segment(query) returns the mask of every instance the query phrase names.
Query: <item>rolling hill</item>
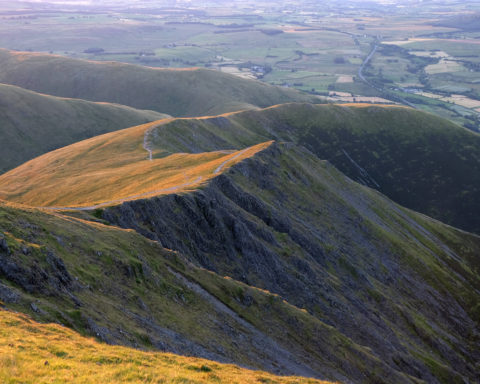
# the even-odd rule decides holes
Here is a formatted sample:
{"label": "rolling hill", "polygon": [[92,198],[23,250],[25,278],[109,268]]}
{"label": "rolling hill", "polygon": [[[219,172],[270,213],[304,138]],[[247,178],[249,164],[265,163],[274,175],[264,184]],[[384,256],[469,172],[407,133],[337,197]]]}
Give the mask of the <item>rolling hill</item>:
{"label": "rolling hill", "polygon": [[202,69],[162,69],[112,62],[94,62],[38,53],[18,52],[0,49],[0,82],[15,85],[38,92],[57,96],[121,104],[140,109],[153,110],[175,116],[194,116],[209,115],[258,107],[265,107],[276,104],[294,101],[321,102],[318,98],[287,89],[273,86],[257,81],[244,79],[214,70]]}
{"label": "rolling hill", "polygon": [[149,159],[148,144],[149,131],[152,127],[156,127],[158,123],[147,124],[99,136],[50,152],[24,164],[5,174],[0,176],[0,198],[13,202],[39,207],[88,207],[92,209],[100,206],[169,193],[194,189],[224,171],[230,166],[250,156],[267,147],[270,143],[263,143],[238,151],[219,151],[196,154],[179,153],[164,157]]}
{"label": "rolling hill", "polygon": [[[400,108],[293,104],[208,118],[168,119],[95,137],[41,156],[1,176],[0,189],[8,201],[0,209],[0,230],[4,239],[0,253],[0,276],[10,308],[30,313],[42,321],[59,321],[81,332],[95,335],[106,342],[149,347],[285,374],[293,374],[347,382],[404,383],[460,383],[478,380],[480,301],[480,238],[399,206],[375,190],[355,182],[340,171],[342,167],[364,183],[385,183],[375,167],[383,166],[414,191],[417,182],[407,179],[410,158],[423,160],[414,164],[428,179],[431,189],[443,188],[437,179],[441,175],[445,183],[460,179],[457,173],[476,170],[476,135],[424,113]],[[41,206],[107,204],[66,212],[21,207],[19,203]],[[446,168],[438,152],[447,153],[456,173]],[[183,185],[199,176],[205,177],[197,184]],[[475,190],[474,173],[466,186]],[[153,180],[157,186],[141,185],[142,180]],[[129,188],[139,185],[133,197]]]}
{"label": "rolling hill", "polygon": [[84,139],[108,132],[160,119],[167,116],[157,112],[138,110],[128,107],[106,103],[96,103],[72,99],[67,99],[40,94],[10,85],[0,84],[0,141],[2,145],[2,155],[0,159],[0,173],[19,165],[28,160],[47,152]]}

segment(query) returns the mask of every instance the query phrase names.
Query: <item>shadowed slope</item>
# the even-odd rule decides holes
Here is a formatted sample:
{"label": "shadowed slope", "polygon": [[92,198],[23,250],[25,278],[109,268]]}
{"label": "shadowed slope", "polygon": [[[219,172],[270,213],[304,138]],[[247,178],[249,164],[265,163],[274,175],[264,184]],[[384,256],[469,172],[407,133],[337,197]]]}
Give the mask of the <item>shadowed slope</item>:
{"label": "shadowed slope", "polygon": [[287,89],[276,87],[257,81],[244,79],[217,71],[205,69],[176,70],[170,69],[159,69],[113,62],[94,62],[38,53],[16,52],[0,49],[0,82],[16,85],[39,92],[58,96],[78,98],[94,101],[105,101],[117,103],[141,109],[153,110],[175,116],[196,116],[221,113],[255,107],[265,107],[275,104],[293,101],[317,102],[318,98]]}
{"label": "shadowed slope", "polygon": [[361,183],[377,189],[400,204],[465,230],[480,233],[480,221],[477,216],[480,211],[480,135],[433,115],[403,107],[386,107],[363,105],[351,106],[329,105],[289,104],[258,111],[246,111],[222,117],[200,120],[196,119],[172,120],[152,130],[153,144],[163,153],[188,152],[192,153],[231,148],[240,148],[268,140],[289,141],[305,146],[321,159],[327,159],[348,176]]}
{"label": "shadowed slope", "polygon": [[[204,358],[282,374],[309,376],[345,381],[347,377],[361,377],[369,374],[387,376],[392,384],[405,382],[406,376],[395,371],[382,361],[372,356],[369,350],[354,343],[331,326],[323,323],[305,311],[291,305],[281,297],[193,266],[181,254],[164,249],[158,242],[150,241],[133,231],[52,213],[0,204],[0,299],[10,309],[25,312],[42,322],[58,322],[110,344],[117,344]],[[28,375],[29,369],[50,375],[74,374],[67,368],[77,365],[78,371],[101,369],[106,374],[113,371],[123,377],[118,365],[121,359],[132,376],[150,372],[156,360],[163,367],[163,355],[148,354],[153,360],[143,360],[145,354],[79,340],[71,331],[63,330],[61,335],[69,335],[74,342],[71,350],[69,342],[58,335],[37,350],[35,346],[43,337],[39,328],[29,323],[31,332],[37,331],[37,341],[12,337],[9,341],[4,326],[0,327],[0,351],[6,351],[8,356],[19,357],[18,363],[1,353],[0,362],[22,375]],[[222,378],[222,368],[212,363],[207,363],[212,373]],[[131,371],[131,360],[122,358],[127,352],[137,362]],[[172,364],[188,360],[171,356]],[[20,319],[8,326],[24,326]],[[58,326],[45,326],[55,334]],[[36,355],[38,360],[28,363],[28,358]],[[45,360],[50,361],[50,370],[43,365]],[[242,372],[235,369],[241,384]],[[55,344],[57,338],[66,345]],[[85,353],[92,357],[79,359]],[[179,373],[185,369],[179,364]],[[93,344],[97,352],[89,348]]]}
{"label": "shadowed slope", "polygon": [[0,168],[1,173],[37,156],[52,150],[92,136],[160,119],[167,116],[157,112],[138,110],[128,107],[105,103],[94,103],[81,100],[67,99],[40,94],[17,87],[9,85],[0,84],[0,141],[1,145]]}

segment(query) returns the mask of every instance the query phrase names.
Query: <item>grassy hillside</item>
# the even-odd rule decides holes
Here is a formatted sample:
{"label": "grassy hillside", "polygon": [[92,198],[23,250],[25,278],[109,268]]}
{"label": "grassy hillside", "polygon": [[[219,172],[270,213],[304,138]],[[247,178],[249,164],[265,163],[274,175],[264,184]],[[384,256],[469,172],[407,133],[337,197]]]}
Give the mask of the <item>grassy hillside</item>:
{"label": "grassy hillside", "polygon": [[40,324],[26,316],[0,309],[0,380],[5,383],[16,382],[28,383],[55,382],[84,383],[157,383],[161,382],[192,383],[223,383],[228,384],[239,383],[252,384],[262,382],[277,384],[319,384],[328,382],[298,377],[279,377],[262,371],[251,371],[234,366],[205,360],[164,353],[143,352],[132,348],[110,346],[82,336],[57,324]]}
{"label": "grassy hillside", "polygon": [[81,100],[66,99],[44,95],[13,86],[0,84],[0,141],[2,145],[2,155],[0,159],[0,173],[19,165],[24,162],[51,150],[91,137],[104,133],[160,119],[166,116],[157,112],[136,110],[129,107],[105,103],[94,103]]}
{"label": "grassy hillside", "polygon": [[151,123],[95,137],[46,154],[0,176],[0,198],[14,202],[40,207],[82,207],[104,205],[110,202],[119,203],[126,200],[145,198],[167,193],[180,192],[196,188],[222,172],[232,165],[267,147],[270,143],[264,143],[239,151],[220,151],[197,154],[179,153],[164,157],[149,159],[149,131],[159,123]]}
{"label": "grassy hillside", "polygon": [[192,116],[209,115],[255,107],[263,107],[291,101],[305,101],[314,102],[319,99],[291,90],[272,86],[257,81],[244,79],[217,71],[205,69],[161,69],[111,62],[93,62],[43,54],[10,51],[1,49],[0,54],[0,82],[16,85],[39,92],[58,96],[117,103],[141,109],[153,110],[175,116]]}
{"label": "grassy hillside", "polygon": [[209,151],[217,149],[240,148],[268,140],[291,141],[306,147],[321,159],[328,160],[348,176],[361,183],[377,189],[398,203],[457,227],[480,234],[480,222],[477,214],[480,210],[480,136],[448,121],[426,113],[402,107],[386,107],[366,105],[354,105],[348,106],[328,105],[289,104],[258,111],[249,111],[211,119],[172,120],[151,131],[158,149],[164,153]]}
{"label": "grassy hillside", "polygon": [[[213,118],[167,119],[89,139],[39,157],[0,177],[0,187],[11,202],[0,209],[0,296],[9,300],[9,307],[29,313],[42,320],[56,320],[79,331],[95,335],[105,341],[165,350],[286,374],[296,374],[342,381],[381,383],[458,383],[478,381],[480,301],[480,238],[401,207],[374,190],[354,182],[322,158],[326,158],[367,185],[401,187],[420,198],[424,192],[418,188],[428,182],[431,190],[443,192],[446,185],[457,188],[443,205],[469,203],[465,189],[475,192],[478,162],[478,136],[442,120],[410,109],[372,106],[316,106],[308,104],[290,104],[262,110],[228,114]],[[92,204],[108,199],[127,198],[135,192],[134,200],[86,212],[50,213],[14,206],[12,202]],[[152,187],[141,182],[151,180],[160,189],[202,175],[206,182],[157,194],[140,195]],[[470,175],[465,185],[463,171]]]}

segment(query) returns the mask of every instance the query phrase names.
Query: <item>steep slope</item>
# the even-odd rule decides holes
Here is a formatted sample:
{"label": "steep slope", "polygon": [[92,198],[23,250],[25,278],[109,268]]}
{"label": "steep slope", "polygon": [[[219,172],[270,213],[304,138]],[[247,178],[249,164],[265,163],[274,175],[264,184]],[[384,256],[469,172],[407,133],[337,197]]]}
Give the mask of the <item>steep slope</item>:
{"label": "steep slope", "polygon": [[[106,343],[146,348],[209,359],[277,373],[319,377],[349,382],[349,378],[387,377],[393,383],[408,382],[408,378],[372,355],[369,349],[354,343],[334,328],[320,321],[306,311],[290,305],[281,297],[195,267],[186,261],[181,254],[167,250],[134,232],[70,217],[2,204],[0,208],[0,299],[8,308],[30,314],[37,320],[64,324],[80,332],[95,336]],[[70,360],[65,354],[67,346],[63,346],[56,356]],[[116,362],[108,359],[103,364]]]}
{"label": "steep slope", "polygon": [[402,107],[387,107],[367,105],[327,105],[289,104],[258,111],[250,111],[209,119],[172,120],[151,131],[152,143],[158,155],[179,152],[192,153],[231,148],[241,148],[269,140],[292,141],[306,147],[321,159],[327,159],[348,176],[361,183],[377,189],[398,203],[460,228],[480,234],[480,221],[477,216],[480,211],[480,136],[448,121],[426,113]]}
{"label": "steep slope", "polygon": [[65,97],[78,98],[93,101],[106,101],[130,106],[135,108],[153,110],[175,116],[195,116],[215,114],[255,107],[263,107],[293,101],[302,101],[315,102],[320,99],[291,90],[272,86],[258,81],[244,79],[217,71],[205,69],[161,69],[111,62],[93,62],[37,53],[17,52],[0,49],[0,82],[16,85],[39,92]]}
{"label": "steep slope", "polygon": [[116,130],[160,119],[166,117],[159,112],[138,110],[128,107],[105,103],[94,103],[81,100],[59,98],[40,94],[10,85],[0,84],[0,142],[2,146],[2,155],[0,159],[0,173],[12,168],[39,155],[89,137]]}
{"label": "steep slope", "polygon": [[83,383],[136,383],[156,382],[235,383],[253,384],[264,382],[279,384],[301,383],[318,384],[328,384],[327,382],[297,377],[280,377],[259,371],[249,371],[238,367],[195,358],[191,358],[165,353],[147,353],[130,348],[109,346],[81,336],[70,330],[56,324],[38,324],[29,317],[0,309],[0,381],[5,382],[18,381],[24,383],[54,382]]}
{"label": "steep slope", "polygon": [[[76,329],[99,333],[105,340],[127,344],[143,339],[145,329],[153,335],[152,346],[278,372],[357,382],[414,383],[458,383],[479,381],[480,321],[480,238],[398,206],[373,189],[357,184],[319,156],[340,153],[347,159],[342,163],[365,183],[381,183],[362,167],[356,156],[371,156],[371,151],[379,151],[375,157],[383,167],[389,165],[410,187],[417,182],[407,180],[408,165],[396,160],[423,159],[417,166],[429,179],[433,189],[443,188],[436,178],[463,180],[444,166],[437,151],[449,152],[456,172],[476,170],[477,136],[429,115],[403,108],[317,106],[292,104],[263,110],[229,114],[215,118],[169,119],[93,138],[42,156],[0,177],[0,188],[10,201],[41,205],[73,198],[75,206],[99,201],[81,186],[83,181],[98,177],[100,193],[120,193],[120,198],[93,212],[72,211],[72,218],[5,206],[1,230],[5,235],[0,274],[40,300],[47,320],[55,315]],[[169,189],[148,200],[139,190],[131,202],[125,191],[150,175],[161,185],[172,175],[185,179],[184,172],[196,171],[206,182],[179,189]],[[138,309],[137,296],[150,308],[149,315],[157,319],[153,323],[133,315]],[[154,270],[158,280],[175,287],[157,291],[151,278]],[[120,226],[127,230],[85,222],[86,218]],[[77,289],[72,274],[94,290]],[[28,308],[33,299],[27,295],[20,309]],[[73,306],[81,307],[81,313],[69,312]],[[289,143],[269,143],[272,137]],[[160,245],[179,253],[162,251]],[[186,285],[192,296],[183,294]],[[28,250],[37,244],[37,253]],[[23,243],[31,244],[24,253]],[[180,290],[182,295],[167,296]],[[176,300],[186,305],[178,308]],[[63,259],[65,267],[55,257]]]}
{"label": "steep slope", "polygon": [[[179,251],[199,266],[278,294],[322,321],[333,326],[358,344],[368,347],[371,353],[394,369],[410,376],[404,382],[459,383],[478,380],[480,314],[478,305],[480,298],[480,238],[452,228],[398,206],[375,191],[355,183],[302,147],[274,144],[256,155],[234,166],[198,191],[124,203],[120,206],[106,208],[101,216],[110,223],[134,229],[148,238],[155,239],[168,248]],[[376,381],[371,376],[366,382],[393,382],[379,374]],[[335,350],[322,346],[318,349],[333,354]]]}

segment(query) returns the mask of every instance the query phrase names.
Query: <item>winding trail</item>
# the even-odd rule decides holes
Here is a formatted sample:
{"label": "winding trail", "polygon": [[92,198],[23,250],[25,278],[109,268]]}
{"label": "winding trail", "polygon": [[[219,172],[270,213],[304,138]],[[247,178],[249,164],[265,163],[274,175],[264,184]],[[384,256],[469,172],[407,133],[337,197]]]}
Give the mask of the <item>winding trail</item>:
{"label": "winding trail", "polygon": [[144,134],[143,148],[149,153],[149,160],[152,161],[153,154],[153,150],[150,146],[150,144],[148,140],[150,134],[153,129],[157,127],[155,126],[154,126],[147,129],[146,130]]}

